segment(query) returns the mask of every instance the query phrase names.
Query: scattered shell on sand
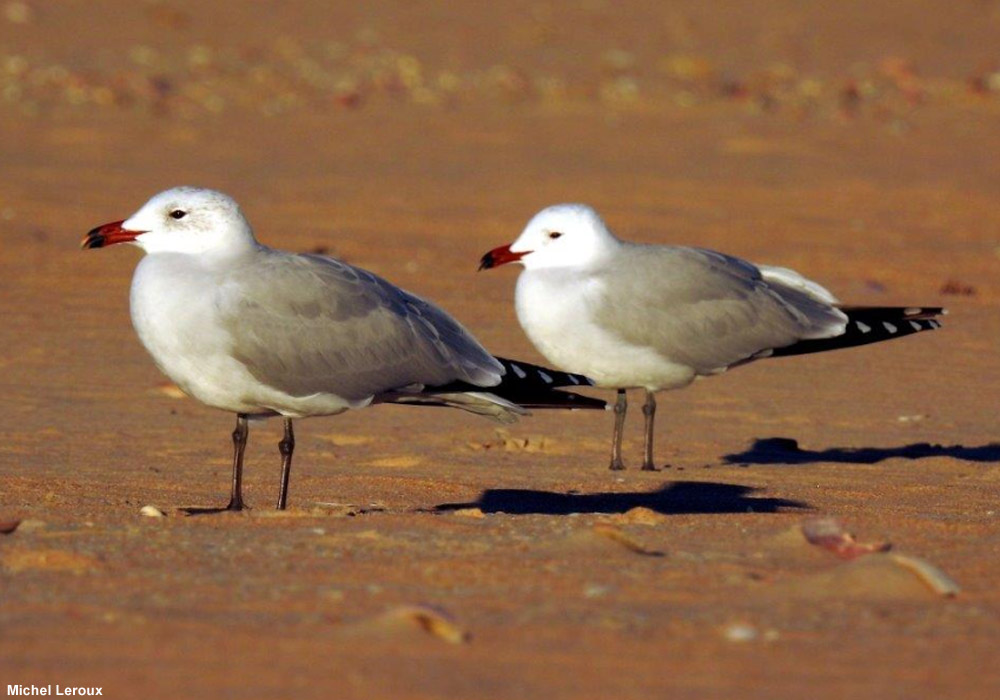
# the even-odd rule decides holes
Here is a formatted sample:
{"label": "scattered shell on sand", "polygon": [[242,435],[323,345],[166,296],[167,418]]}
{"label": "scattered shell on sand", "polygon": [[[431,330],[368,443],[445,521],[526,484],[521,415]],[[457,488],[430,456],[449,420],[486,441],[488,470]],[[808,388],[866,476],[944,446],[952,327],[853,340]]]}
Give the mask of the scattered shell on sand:
{"label": "scattered shell on sand", "polygon": [[780,633],[773,629],[761,630],[753,624],[741,622],[726,625],[721,632],[728,641],[741,643],[755,641],[759,639],[768,642],[775,641],[780,638]]}
{"label": "scattered shell on sand", "polygon": [[166,517],[165,512],[155,506],[151,505],[145,505],[139,510],[140,515],[148,517],[159,518]]}
{"label": "scattered shell on sand", "polygon": [[414,623],[421,629],[431,635],[451,644],[459,644],[468,642],[471,638],[471,634],[457,623],[448,612],[436,607],[425,605],[405,605],[393,609],[387,612],[384,617],[390,620],[401,620]]}
{"label": "scattered shell on sand", "polygon": [[839,557],[845,559],[853,559],[866,554],[889,551],[891,544],[887,542],[869,543],[860,543],[856,541],[854,535],[846,531],[843,526],[837,519],[830,517],[818,517],[806,520],[801,526],[802,533],[809,543],[831,551]]}
{"label": "scattered shell on sand", "polygon": [[630,551],[641,555],[659,557],[665,556],[664,552],[648,548],[621,530],[613,526],[605,524],[594,525],[593,532],[598,535],[624,547]]}
{"label": "scattered shell on sand", "polygon": [[[75,60],[72,66],[59,65],[52,56],[34,54],[31,59],[0,53],[0,67],[15,62],[18,70],[0,72],[0,106],[9,105],[25,116],[67,109],[122,109],[187,120],[199,115],[251,111],[270,118],[323,105],[350,110],[405,101],[426,108],[452,109],[463,104],[492,103],[565,105],[595,101],[615,111],[639,105],[661,104],[692,108],[720,103],[756,113],[786,113],[798,118],[875,119],[892,131],[906,128],[913,109],[927,103],[952,104],[970,91],[980,97],[970,106],[991,110],[991,97],[1000,91],[1000,72],[975,73],[969,78],[923,77],[907,60],[890,56],[876,65],[863,65],[848,76],[808,76],[792,65],[777,64],[752,72],[734,71],[707,54],[671,54],[653,60],[627,49],[609,47],[591,70],[555,66],[543,71],[521,65],[487,65],[435,63],[384,45],[377,36],[358,37],[352,42],[310,42],[282,36],[269,45],[247,50],[193,43],[173,42],[162,48],[139,43],[115,46],[111,58]],[[33,22],[33,4],[13,1],[0,4],[0,16],[13,25]],[[150,17],[157,25],[178,30],[192,20],[188,14],[157,4]]]}
{"label": "scattered shell on sand", "polygon": [[888,555],[894,562],[911,571],[936,594],[948,597],[955,597],[961,590],[957,583],[940,569],[927,561],[916,557],[897,553],[892,553]]}
{"label": "scattered shell on sand", "polygon": [[626,524],[637,524],[653,526],[665,522],[668,518],[665,514],[655,511],[647,507],[639,506],[630,509],[624,513],[612,516],[616,521]]}
{"label": "scattered shell on sand", "polygon": [[778,583],[771,590],[772,594],[781,598],[797,597],[821,600],[828,599],[851,600],[926,600],[929,590],[938,596],[953,597],[960,591],[958,585],[939,569],[930,563],[912,556],[894,553],[873,553],[847,562],[843,562],[808,575],[794,577]]}
{"label": "scattered shell on sand", "polygon": [[728,641],[737,642],[749,642],[757,639],[759,635],[757,628],[751,624],[743,623],[733,623],[726,626],[722,631],[723,635]]}
{"label": "scattered shell on sand", "polygon": [[39,531],[44,529],[48,526],[43,520],[28,518],[21,521],[17,531],[22,534]]}
{"label": "scattered shell on sand", "polygon": [[612,590],[611,586],[593,583],[589,583],[584,586],[583,593],[584,597],[590,599],[604,597]]}
{"label": "scattered shell on sand", "polygon": [[468,508],[460,508],[451,512],[454,516],[477,519],[482,519],[486,517],[484,513],[479,507],[472,507]]}
{"label": "scattered shell on sand", "polygon": [[182,399],[186,398],[186,395],[178,386],[171,382],[167,381],[164,381],[157,384],[153,388],[152,392],[174,399]]}
{"label": "scattered shell on sand", "polygon": [[467,445],[474,450],[485,450],[500,449],[504,451],[534,453],[548,451],[552,445],[550,440],[544,436],[526,436],[520,437],[511,435],[507,430],[497,429],[493,440],[485,442],[471,442]]}

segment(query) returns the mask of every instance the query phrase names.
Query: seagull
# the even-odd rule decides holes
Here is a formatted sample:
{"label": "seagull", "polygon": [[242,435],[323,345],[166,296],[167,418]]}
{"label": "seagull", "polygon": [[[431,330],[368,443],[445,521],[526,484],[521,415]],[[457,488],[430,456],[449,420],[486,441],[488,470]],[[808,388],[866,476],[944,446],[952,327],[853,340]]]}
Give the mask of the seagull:
{"label": "seagull", "polygon": [[285,432],[279,446],[282,462],[277,509],[285,510],[294,442],[293,419],[334,414],[382,403],[451,406],[509,423],[532,408],[605,408],[604,401],[553,388],[591,385],[589,378],[491,356],[462,325],[437,305],[399,288],[372,273],[329,257],[280,251],[259,243],[236,201],[221,192],[196,187],[177,187],[155,195],[128,219],[93,228],[81,242],[85,250],[130,242],[145,251],[131,281],[130,310],[135,331],[157,365],[182,391],[209,406],[236,413],[231,498],[226,508],[197,509],[200,513],[242,510],[242,466],[250,419],[282,416]]}
{"label": "seagull", "polygon": [[645,389],[644,470],[656,470],[653,458],[653,433],[657,391],[683,388],[697,378],[714,375],[761,358],[804,354],[882,341],[940,327],[934,317],[947,312],[937,307],[843,307],[828,290],[791,269],[755,264],[729,255],[701,248],[633,243],[616,238],[593,208],[583,204],[560,204],[546,208],[534,216],[514,243],[491,250],[481,258],[480,271],[518,261],[524,268],[516,283],[515,306],[520,325],[540,353],[558,368],[592,377],[596,386],[617,389],[610,469],[623,470],[621,443],[627,405],[626,388]]}

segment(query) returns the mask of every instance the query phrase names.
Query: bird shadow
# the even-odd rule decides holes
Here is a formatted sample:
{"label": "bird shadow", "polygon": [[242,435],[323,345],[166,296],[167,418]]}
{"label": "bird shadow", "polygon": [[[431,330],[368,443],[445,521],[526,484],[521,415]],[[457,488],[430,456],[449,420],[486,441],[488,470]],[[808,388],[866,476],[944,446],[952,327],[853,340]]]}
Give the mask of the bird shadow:
{"label": "bird shadow", "polygon": [[622,513],[637,507],[644,507],[662,514],[715,514],[752,512],[773,513],[783,508],[810,508],[807,503],[779,498],[752,497],[757,488],[736,484],[683,481],[668,483],[654,492],[638,492],[561,493],[527,489],[490,489],[483,492],[477,501],[462,503],[445,503],[433,507],[433,512],[445,512],[477,507],[485,513],[567,515],[576,513],[609,514]]}
{"label": "bird shadow", "polygon": [[892,458],[919,459],[944,456],[975,462],[1000,463],[1000,443],[971,447],[960,445],[943,446],[939,444],[921,443],[885,448],[866,447],[858,448],[842,448],[836,447],[818,451],[801,449],[795,439],[781,437],[759,438],[746,451],[726,455],[722,458],[725,463],[747,465],[785,464],[789,465],[825,462],[863,464],[873,464]]}

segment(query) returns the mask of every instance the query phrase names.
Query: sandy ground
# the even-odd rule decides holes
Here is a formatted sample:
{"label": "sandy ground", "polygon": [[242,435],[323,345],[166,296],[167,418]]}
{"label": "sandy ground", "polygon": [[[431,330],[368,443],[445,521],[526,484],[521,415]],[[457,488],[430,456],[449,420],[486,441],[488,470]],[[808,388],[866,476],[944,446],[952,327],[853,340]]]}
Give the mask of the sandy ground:
{"label": "sandy ground", "polygon": [[[988,698],[999,692],[1000,448],[994,406],[1000,379],[1000,212],[998,3],[799,3],[595,2],[466,3],[448,11],[431,2],[382,2],[328,9],[328,3],[142,2],[0,2],[0,379],[5,405],[0,425],[0,521],[22,521],[0,540],[0,685],[103,686],[103,697],[531,697]],[[180,183],[217,187],[240,199],[262,242],[293,250],[324,250],[374,271],[447,307],[498,354],[540,361],[518,328],[511,304],[515,271],[475,272],[480,254],[515,237],[531,213],[556,201],[588,201],[624,236],[649,241],[695,244],[801,270],[853,303],[947,305],[945,329],[881,346],[756,364],[660,399],[659,473],[639,472],[640,420],[635,410],[626,443],[630,471],[606,470],[610,414],[542,412],[506,430],[458,411],[387,407],[300,423],[289,511],[276,514],[278,423],[253,426],[245,489],[253,510],[237,515],[184,517],[181,505],[222,505],[227,497],[232,417],[172,395],[130,329],[126,293],[137,250],[77,250],[89,227],[129,215],[152,193]],[[864,543],[892,543],[892,552],[845,560],[806,542],[800,526],[819,516],[835,516]],[[946,597],[890,553],[920,558],[958,584],[961,593]],[[139,515],[151,503],[168,517]]]}

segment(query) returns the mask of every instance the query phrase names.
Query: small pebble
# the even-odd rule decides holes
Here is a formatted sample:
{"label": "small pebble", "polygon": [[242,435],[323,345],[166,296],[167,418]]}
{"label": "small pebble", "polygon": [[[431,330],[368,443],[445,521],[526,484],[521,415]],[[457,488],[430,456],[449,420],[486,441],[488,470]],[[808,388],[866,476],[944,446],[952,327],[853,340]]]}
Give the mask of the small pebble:
{"label": "small pebble", "polygon": [[454,516],[477,519],[481,519],[485,518],[485,514],[480,508],[474,507],[462,508],[452,511]]}
{"label": "small pebble", "polygon": [[160,509],[158,507],[151,505],[145,505],[140,510],[140,515],[148,517],[159,518],[165,517],[166,514]]}
{"label": "small pebble", "polygon": [[584,597],[592,599],[593,598],[597,598],[605,596],[611,589],[609,586],[593,583],[589,583],[584,587],[583,592]]}
{"label": "small pebble", "polygon": [[156,384],[152,390],[155,393],[174,399],[183,399],[188,396],[176,385],[172,382],[164,381]]}
{"label": "small pebble", "polygon": [[734,623],[727,626],[723,631],[723,635],[728,641],[737,642],[747,642],[752,641],[758,638],[759,634],[758,630],[752,625],[745,623]]}
{"label": "small pebble", "polygon": [[404,605],[389,611],[385,616],[390,619],[394,618],[411,621],[426,632],[446,642],[453,644],[460,644],[468,642],[471,637],[470,632],[457,623],[449,613],[437,607],[426,605]]}
{"label": "small pebble", "polygon": [[44,529],[47,525],[44,521],[36,519],[26,519],[21,521],[17,531],[23,534]]}

